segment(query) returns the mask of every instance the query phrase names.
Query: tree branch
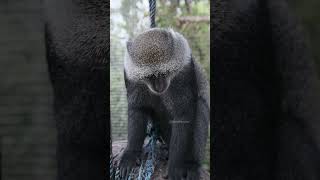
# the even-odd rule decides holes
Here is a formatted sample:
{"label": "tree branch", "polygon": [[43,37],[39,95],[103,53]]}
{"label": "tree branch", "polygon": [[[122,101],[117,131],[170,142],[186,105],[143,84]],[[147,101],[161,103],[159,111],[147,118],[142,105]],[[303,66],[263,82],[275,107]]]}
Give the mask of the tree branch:
{"label": "tree branch", "polygon": [[208,16],[185,16],[181,17],[177,18],[177,19],[179,23],[179,24],[192,23],[210,23],[210,17]]}

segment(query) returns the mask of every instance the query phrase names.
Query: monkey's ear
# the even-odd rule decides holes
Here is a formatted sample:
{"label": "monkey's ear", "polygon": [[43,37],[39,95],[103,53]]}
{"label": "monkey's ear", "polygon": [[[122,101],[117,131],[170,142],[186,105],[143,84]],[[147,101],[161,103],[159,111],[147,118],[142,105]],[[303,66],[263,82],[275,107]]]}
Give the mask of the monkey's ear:
{"label": "monkey's ear", "polygon": [[129,42],[128,40],[126,44],[128,53],[131,54],[132,50],[131,52],[132,48],[132,45],[133,43],[130,39]]}

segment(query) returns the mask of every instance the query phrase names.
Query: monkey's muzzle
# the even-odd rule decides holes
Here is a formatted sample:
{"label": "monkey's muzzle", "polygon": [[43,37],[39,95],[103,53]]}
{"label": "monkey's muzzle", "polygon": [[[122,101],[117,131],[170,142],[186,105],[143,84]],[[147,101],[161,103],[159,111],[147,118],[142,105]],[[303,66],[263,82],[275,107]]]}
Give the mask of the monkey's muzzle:
{"label": "monkey's muzzle", "polygon": [[165,92],[168,88],[170,83],[169,82],[168,78],[161,76],[159,77],[153,77],[148,80],[148,86],[151,91],[156,94],[161,94]]}

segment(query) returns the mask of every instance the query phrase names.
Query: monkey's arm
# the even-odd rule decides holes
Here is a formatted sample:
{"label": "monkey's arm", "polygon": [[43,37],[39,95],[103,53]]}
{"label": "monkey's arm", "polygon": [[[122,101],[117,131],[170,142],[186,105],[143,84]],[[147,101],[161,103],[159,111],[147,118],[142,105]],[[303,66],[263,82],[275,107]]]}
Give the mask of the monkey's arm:
{"label": "monkey's arm", "polygon": [[196,61],[194,61],[195,72],[197,85],[198,89],[197,106],[196,119],[194,135],[194,141],[196,144],[192,147],[195,147],[195,155],[198,159],[199,161],[203,160],[204,156],[206,143],[207,141],[208,131],[210,119],[210,105],[209,84],[206,77],[204,72],[200,64]]}
{"label": "monkey's arm", "polygon": [[196,169],[199,165],[198,159],[194,155],[193,147],[194,143],[194,139],[192,135],[193,127],[193,120],[192,116],[194,115],[191,109],[187,108],[191,111],[185,112],[182,116],[182,114],[177,115],[171,123],[171,134],[169,150],[169,154],[168,171],[169,179],[181,179],[186,176],[188,172],[196,176]]}
{"label": "monkey's arm", "polygon": [[[203,157],[206,142],[208,126],[208,121],[209,117],[208,110],[204,103],[197,103],[197,107],[200,111],[196,112],[195,108],[190,106],[190,107],[183,108],[189,111],[178,113],[176,117],[173,122],[171,122],[172,129],[172,133],[170,141],[169,157],[169,161],[168,172],[169,178],[176,179],[180,179],[186,176],[188,180],[195,179],[199,179],[199,168],[201,165],[201,161]],[[194,113],[198,113],[195,116]]]}
{"label": "monkey's arm", "polygon": [[197,107],[197,116],[196,118],[197,120],[195,124],[194,130],[194,134],[193,136],[195,145],[193,147],[195,148],[194,152],[194,156],[195,156],[197,161],[202,161],[204,157],[206,144],[208,135],[208,129],[210,118],[210,108],[208,103],[209,102],[202,98],[201,96],[198,100]]}
{"label": "monkey's arm", "polygon": [[128,141],[127,146],[121,158],[120,165],[120,176],[123,177],[128,177],[132,168],[136,167],[136,163],[140,156],[143,143],[146,135],[146,131],[148,116],[144,109],[140,107],[135,107],[135,105],[129,103],[128,106]]}
{"label": "monkey's arm", "polygon": [[146,135],[146,129],[147,123],[150,117],[150,109],[146,108],[148,106],[142,102],[145,102],[148,98],[145,94],[145,89],[139,85],[130,81],[127,77],[125,70],[124,72],[124,76],[125,84],[127,92],[128,110],[128,142],[127,146],[126,151],[135,152],[140,152]]}
{"label": "monkey's arm", "polygon": [[194,61],[195,69],[195,74],[198,90],[196,114],[196,118],[193,137],[194,139],[194,145],[195,149],[194,151],[195,155],[194,155],[199,162],[203,160],[204,156],[208,133],[208,128],[210,120],[210,107],[209,84],[202,68],[200,64],[196,61]]}
{"label": "monkey's arm", "polygon": [[149,116],[145,109],[141,107],[132,107],[134,106],[129,104],[128,109],[128,144],[126,150],[129,151],[139,151],[140,153],[146,134],[146,128]]}
{"label": "monkey's arm", "polygon": [[269,9],[274,56],[277,66],[280,79],[281,89],[282,97],[281,95],[283,122],[279,122],[279,127],[277,136],[279,142],[278,153],[277,170],[279,175],[288,179],[320,179],[320,98],[319,80],[316,72],[314,63],[307,46],[301,29],[297,24],[295,18],[290,15],[288,6],[284,1],[274,0],[270,2]]}

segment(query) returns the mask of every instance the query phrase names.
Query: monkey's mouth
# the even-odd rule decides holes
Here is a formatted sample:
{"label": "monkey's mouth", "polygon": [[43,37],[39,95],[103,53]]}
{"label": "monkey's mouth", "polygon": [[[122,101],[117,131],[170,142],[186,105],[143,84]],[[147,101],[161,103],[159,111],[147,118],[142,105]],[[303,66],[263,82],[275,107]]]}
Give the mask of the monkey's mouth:
{"label": "monkey's mouth", "polygon": [[150,91],[155,94],[157,95],[161,95],[161,94],[165,93],[168,88],[168,86],[160,89],[154,88],[149,86]]}
{"label": "monkey's mouth", "polygon": [[147,85],[151,92],[157,95],[161,95],[161,94],[165,93],[168,88],[170,83],[168,79],[164,77],[159,77],[150,79],[149,78],[149,82],[148,80]]}

